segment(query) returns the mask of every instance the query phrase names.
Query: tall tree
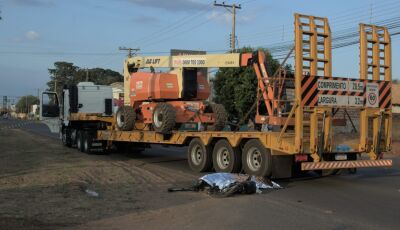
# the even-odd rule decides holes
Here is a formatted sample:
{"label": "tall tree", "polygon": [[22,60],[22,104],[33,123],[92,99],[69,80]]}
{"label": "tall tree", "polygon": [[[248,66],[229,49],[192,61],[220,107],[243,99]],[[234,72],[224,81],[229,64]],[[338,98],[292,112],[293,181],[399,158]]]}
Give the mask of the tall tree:
{"label": "tall tree", "polygon": [[36,111],[30,111],[30,107],[35,104],[39,105],[39,99],[36,97],[32,95],[26,95],[28,96],[24,96],[19,99],[16,105],[16,111],[19,113],[25,113],[32,112],[36,113]]}
{"label": "tall tree", "polygon": [[68,62],[54,62],[54,68],[48,69],[50,76],[50,81],[46,83],[48,86],[48,90],[53,91],[57,88],[57,93],[60,94],[64,85],[76,84],[87,80],[99,85],[108,85],[115,82],[123,81],[123,76],[119,73],[115,71],[108,69],[99,68],[87,69],[80,68],[72,63]]}
{"label": "tall tree", "polygon": [[[256,99],[257,91],[257,78],[253,68],[251,67],[242,67],[240,68],[219,68],[213,80],[213,87],[215,96],[213,100],[217,103],[223,104],[228,113],[230,119],[240,119],[249,111]],[[271,55],[267,50],[263,50],[266,54],[266,65],[268,73],[271,76],[279,67],[280,63],[275,59]],[[249,47],[245,47],[237,51],[241,53],[251,52],[255,50]],[[251,114],[254,115],[254,110]],[[286,67],[290,69],[290,66]]]}
{"label": "tall tree", "polygon": [[49,88],[48,89],[48,90],[53,91],[57,91],[57,93],[61,93],[64,85],[73,84],[74,82],[75,77],[76,73],[79,68],[72,63],[66,62],[55,62],[54,64],[54,68],[52,69],[48,69],[50,76],[50,80],[47,84]]}
{"label": "tall tree", "polygon": [[123,76],[119,73],[115,71],[109,69],[97,68],[94,68],[90,69],[79,69],[76,74],[75,84],[82,81],[86,81],[86,77],[88,81],[89,81],[99,85],[108,85],[115,82],[119,82],[123,81]]}

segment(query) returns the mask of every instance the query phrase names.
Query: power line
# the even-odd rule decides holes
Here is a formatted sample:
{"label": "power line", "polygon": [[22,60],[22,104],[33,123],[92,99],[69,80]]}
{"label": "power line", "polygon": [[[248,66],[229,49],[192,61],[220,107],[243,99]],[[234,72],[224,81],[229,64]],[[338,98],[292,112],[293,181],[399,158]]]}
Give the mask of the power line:
{"label": "power line", "polygon": [[183,18],[177,20],[163,28],[159,30],[157,30],[135,41],[132,43],[136,44],[144,42],[144,44],[149,43],[147,42],[152,41],[161,37],[169,34],[177,29],[182,28],[182,26],[190,22],[193,22],[193,19],[198,17],[202,15],[202,13],[212,6],[212,4],[206,4],[205,6],[196,13],[195,14],[191,14]]}
{"label": "power line", "polygon": [[[332,28],[337,28],[341,26],[346,25],[352,24],[353,21],[362,21],[363,18],[369,18],[369,13],[364,13],[368,10],[365,10],[366,7],[361,7],[354,10],[354,9],[346,11],[342,13],[337,14],[333,17],[330,17],[330,21],[332,25]],[[282,25],[278,26],[275,26],[263,32],[260,32],[244,35],[240,37],[246,39],[241,42],[248,43],[254,41],[259,40],[265,37],[277,37],[281,38],[282,34]],[[380,17],[384,16],[386,17],[393,13],[397,16],[400,4],[397,0],[386,4],[374,5],[373,10],[379,14],[373,14],[373,18],[377,19]],[[293,28],[293,24],[285,24],[284,26],[286,30],[285,36],[291,37]],[[360,12],[362,16],[366,16],[360,18]],[[261,38],[254,40],[255,37]],[[377,10],[381,8],[383,10]],[[280,40],[279,38],[275,40]],[[344,23],[337,23],[342,22]]]}

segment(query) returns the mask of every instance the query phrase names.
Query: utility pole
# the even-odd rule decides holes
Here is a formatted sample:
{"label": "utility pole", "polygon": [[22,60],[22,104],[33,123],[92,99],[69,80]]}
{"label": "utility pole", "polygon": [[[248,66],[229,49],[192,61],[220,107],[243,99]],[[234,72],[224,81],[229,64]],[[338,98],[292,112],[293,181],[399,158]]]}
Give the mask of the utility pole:
{"label": "utility pole", "polygon": [[[241,5],[232,4],[232,5],[225,4],[225,2],[222,2],[222,4],[218,3],[215,0],[214,2],[214,6],[218,6],[223,7],[229,11],[232,15],[232,30],[230,40],[230,48],[232,49],[232,53],[234,51],[236,47],[235,48],[236,40],[235,30],[236,18],[236,9],[241,9]],[[231,11],[230,9],[231,7]]]}
{"label": "utility pole", "polygon": [[[123,47],[119,47],[119,50],[122,51],[128,51],[128,56],[129,58],[135,55],[136,53],[136,52],[140,51],[140,48],[131,48]],[[134,51],[133,53],[131,52]]]}
{"label": "utility pole", "polygon": [[90,81],[89,80],[89,71],[87,67],[86,69],[86,82]]}

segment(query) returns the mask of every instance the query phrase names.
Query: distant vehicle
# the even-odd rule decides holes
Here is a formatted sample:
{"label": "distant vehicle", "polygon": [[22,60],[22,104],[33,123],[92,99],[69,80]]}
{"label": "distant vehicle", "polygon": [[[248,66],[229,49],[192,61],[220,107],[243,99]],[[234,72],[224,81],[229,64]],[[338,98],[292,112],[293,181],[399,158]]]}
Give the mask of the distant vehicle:
{"label": "distant vehicle", "polygon": [[9,117],[8,113],[4,113],[6,114],[3,114],[2,118],[4,119],[8,119]]}

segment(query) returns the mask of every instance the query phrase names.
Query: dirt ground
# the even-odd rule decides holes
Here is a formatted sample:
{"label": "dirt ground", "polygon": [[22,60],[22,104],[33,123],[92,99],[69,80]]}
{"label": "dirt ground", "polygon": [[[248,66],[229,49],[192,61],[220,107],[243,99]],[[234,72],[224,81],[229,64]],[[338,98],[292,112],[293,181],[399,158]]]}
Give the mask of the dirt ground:
{"label": "dirt ground", "polygon": [[[10,129],[0,131],[0,144],[1,148],[0,161],[0,229],[13,229],[17,228],[32,229],[53,229],[59,227],[73,226],[97,219],[148,210],[158,209],[172,205],[178,205],[186,202],[204,198],[202,194],[182,193],[168,197],[167,188],[173,186],[190,184],[197,178],[190,174],[135,160],[134,155],[129,157],[120,154],[110,155],[88,155],[80,153],[76,150],[63,147],[58,141],[49,140],[20,130]],[[87,194],[86,189],[99,193],[98,197]]]}
{"label": "dirt ground", "polygon": [[[398,219],[393,217],[399,213],[398,206],[393,206],[400,191],[399,183],[393,183],[400,174],[400,159],[394,156],[395,167],[391,169],[364,169],[357,175],[343,175],[339,177],[325,178],[317,181],[312,178],[296,181],[278,182],[287,189],[270,191],[266,194],[236,197],[223,199],[214,199],[203,193],[186,192],[168,193],[166,188],[191,185],[200,175],[190,171],[184,159],[155,156],[148,154],[131,154],[89,155],[62,146],[59,140],[17,129],[0,129],[0,229],[146,229],[208,229],[215,225],[217,229],[264,229],[268,226],[273,229],[310,227],[315,226],[325,229],[355,228],[360,229],[396,229]],[[400,142],[395,141],[393,147],[395,153],[400,153]],[[176,161],[177,167],[165,166],[167,161]],[[369,212],[359,215],[359,210],[377,210]],[[361,196],[357,198],[367,202],[353,201],[355,196]],[[90,195],[87,190],[96,192],[98,196]],[[374,218],[382,212],[386,213],[379,218]]]}

